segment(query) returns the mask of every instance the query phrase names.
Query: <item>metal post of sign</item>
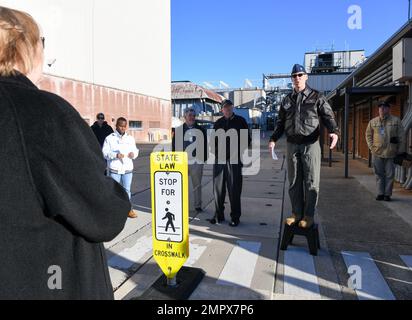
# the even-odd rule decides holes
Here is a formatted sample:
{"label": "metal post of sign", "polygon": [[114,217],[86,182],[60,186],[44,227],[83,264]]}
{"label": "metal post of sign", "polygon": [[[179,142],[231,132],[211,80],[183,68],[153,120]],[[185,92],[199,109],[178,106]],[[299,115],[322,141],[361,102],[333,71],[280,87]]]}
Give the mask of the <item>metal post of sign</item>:
{"label": "metal post of sign", "polygon": [[177,285],[177,278],[175,277],[171,279],[168,278],[167,281],[167,286],[170,287],[176,287]]}

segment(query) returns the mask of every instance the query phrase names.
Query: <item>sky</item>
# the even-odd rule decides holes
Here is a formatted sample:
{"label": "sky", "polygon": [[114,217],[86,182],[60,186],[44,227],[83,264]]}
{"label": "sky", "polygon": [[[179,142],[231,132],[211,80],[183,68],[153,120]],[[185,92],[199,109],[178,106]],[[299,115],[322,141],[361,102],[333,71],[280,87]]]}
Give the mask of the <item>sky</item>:
{"label": "sky", "polygon": [[[290,73],[292,66],[296,63],[303,64],[305,52],[311,52],[319,48],[330,48],[334,45],[335,50],[366,50],[366,56],[370,56],[389,38],[408,21],[408,0],[314,0],[310,1],[298,0],[291,1],[267,0],[172,0],[172,77],[174,81],[189,80],[202,85],[206,81],[216,85],[222,80],[232,87],[243,87],[246,78],[261,86],[263,73]],[[354,21],[362,24],[361,29],[352,29],[347,25],[353,14],[347,12],[352,5],[357,5],[361,10],[361,20]]]}

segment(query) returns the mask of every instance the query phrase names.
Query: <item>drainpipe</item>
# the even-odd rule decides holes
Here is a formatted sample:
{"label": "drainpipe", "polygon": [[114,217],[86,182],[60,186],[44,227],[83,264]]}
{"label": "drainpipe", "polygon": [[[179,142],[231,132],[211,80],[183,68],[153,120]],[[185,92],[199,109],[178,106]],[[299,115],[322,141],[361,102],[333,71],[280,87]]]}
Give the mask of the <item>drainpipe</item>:
{"label": "drainpipe", "polygon": [[[371,98],[369,102],[369,123],[372,119],[373,113],[373,99]],[[372,168],[372,154],[371,150],[369,150],[368,163],[369,168]]]}
{"label": "drainpipe", "polygon": [[[411,131],[412,125],[412,81],[409,81],[408,84],[409,89],[408,100],[409,98],[408,105],[408,109],[402,123],[404,127],[406,134],[406,136],[410,129]],[[410,190],[412,190],[412,169],[411,167],[408,171],[407,180],[405,184],[405,189]],[[406,150],[410,151],[409,145]]]}
{"label": "drainpipe", "polygon": [[357,111],[357,107],[358,106],[354,105],[353,110],[353,115],[352,132],[353,137],[352,140],[352,149],[353,153],[352,157],[354,161],[356,158],[356,150],[357,142],[356,135]]}
{"label": "drainpipe", "polygon": [[[345,94],[345,110],[344,131],[344,143],[345,163],[345,178],[349,178],[349,122],[350,102],[350,96],[347,91]],[[348,90],[348,88],[345,89]]]}
{"label": "drainpipe", "polygon": [[[405,167],[401,166],[396,166],[396,170],[395,173],[396,177],[396,181],[400,183],[403,187],[407,181],[408,175],[408,171]],[[408,99],[403,99],[401,100],[401,104],[404,108],[406,105],[406,108],[405,109],[408,109]],[[401,119],[405,119],[406,115],[408,110],[405,110],[402,108],[401,109]],[[406,132],[405,131],[406,141],[408,136]]]}

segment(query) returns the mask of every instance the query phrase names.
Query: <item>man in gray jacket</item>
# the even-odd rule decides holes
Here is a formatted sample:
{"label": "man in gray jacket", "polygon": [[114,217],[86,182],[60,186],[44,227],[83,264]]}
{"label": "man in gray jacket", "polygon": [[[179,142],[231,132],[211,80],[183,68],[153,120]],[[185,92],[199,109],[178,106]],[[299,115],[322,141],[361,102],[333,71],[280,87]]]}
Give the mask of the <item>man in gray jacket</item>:
{"label": "man in gray jacket", "polygon": [[285,132],[287,139],[287,152],[288,174],[290,186],[289,193],[292,204],[293,212],[292,216],[286,220],[286,224],[291,225],[297,224],[302,228],[309,228],[313,226],[315,212],[318,200],[319,193],[321,162],[321,149],[319,141],[320,133],[320,123],[322,122],[328,130],[332,140],[331,149],[335,149],[338,139],[338,130],[332,109],[322,94],[306,85],[308,78],[305,68],[300,65],[294,65],[292,72],[292,79],[294,86],[294,91],[283,100],[280,110],[275,132],[271,138],[269,148],[273,149]]}
{"label": "man in gray jacket", "polygon": [[405,152],[405,133],[400,118],[390,115],[390,104],[385,101],[379,103],[379,116],[371,120],[366,131],[366,140],[369,148],[373,156],[373,161],[374,169],[377,180],[378,192],[377,201],[391,201],[393,191],[395,175],[395,168],[394,159],[399,155]]}

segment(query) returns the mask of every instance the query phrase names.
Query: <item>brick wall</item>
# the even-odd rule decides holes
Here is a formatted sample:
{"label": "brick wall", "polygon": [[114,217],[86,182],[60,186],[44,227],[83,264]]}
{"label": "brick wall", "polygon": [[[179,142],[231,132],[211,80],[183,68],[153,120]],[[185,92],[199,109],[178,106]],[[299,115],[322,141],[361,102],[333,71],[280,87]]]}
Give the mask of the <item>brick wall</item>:
{"label": "brick wall", "polygon": [[116,119],[120,117],[124,117],[130,121],[142,121],[142,128],[138,129],[129,129],[129,133],[134,136],[137,142],[158,142],[171,139],[171,102],[165,100],[105,87],[63,78],[46,75],[40,85],[41,89],[52,92],[61,96],[72,104],[90,126],[93,124],[98,113],[102,112],[106,115],[106,119],[110,125],[114,128]]}

